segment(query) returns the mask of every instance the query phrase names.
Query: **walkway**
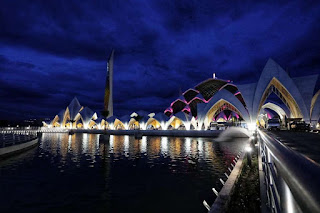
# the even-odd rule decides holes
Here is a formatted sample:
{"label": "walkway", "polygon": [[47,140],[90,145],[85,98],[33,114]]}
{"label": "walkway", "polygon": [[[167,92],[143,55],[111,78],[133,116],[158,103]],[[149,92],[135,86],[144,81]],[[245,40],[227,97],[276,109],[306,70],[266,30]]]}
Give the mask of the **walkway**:
{"label": "walkway", "polygon": [[320,134],[318,133],[304,132],[282,131],[265,131],[269,134],[280,141],[285,145],[311,159],[319,164],[320,164]]}

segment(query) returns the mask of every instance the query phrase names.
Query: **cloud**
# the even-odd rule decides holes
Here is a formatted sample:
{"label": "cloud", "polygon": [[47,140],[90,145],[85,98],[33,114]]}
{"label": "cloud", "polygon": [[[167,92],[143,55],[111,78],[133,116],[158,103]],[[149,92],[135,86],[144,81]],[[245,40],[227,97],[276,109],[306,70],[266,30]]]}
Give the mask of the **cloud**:
{"label": "cloud", "polygon": [[318,29],[320,2],[290,1],[264,2],[248,1],[244,2],[232,1],[129,1],[124,2],[118,1],[85,2],[71,1],[29,2],[4,0],[0,9],[0,23],[2,27],[0,33],[0,72],[2,108],[0,115],[5,118],[11,108],[16,110],[15,116],[52,116],[67,105],[75,95],[81,103],[97,111],[102,109],[107,57],[113,48],[115,49],[114,80],[114,93],[115,113],[119,115],[128,114],[135,110],[164,111],[179,95],[179,89],[183,91],[216,74],[219,78],[232,80],[237,84],[253,82],[257,80],[267,60],[271,57],[294,76],[319,73],[320,30]]}

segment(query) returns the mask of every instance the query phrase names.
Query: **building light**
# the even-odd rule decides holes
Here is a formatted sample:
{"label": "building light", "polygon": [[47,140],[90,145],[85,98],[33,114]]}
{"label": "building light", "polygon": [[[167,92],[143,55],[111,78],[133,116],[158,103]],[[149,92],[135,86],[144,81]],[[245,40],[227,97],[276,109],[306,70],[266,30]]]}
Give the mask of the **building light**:
{"label": "building light", "polygon": [[256,130],[256,124],[254,123],[249,123],[248,126],[248,130],[252,131]]}
{"label": "building light", "polygon": [[247,152],[251,152],[252,150],[252,149],[249,145],[245,147],[245,151]]}

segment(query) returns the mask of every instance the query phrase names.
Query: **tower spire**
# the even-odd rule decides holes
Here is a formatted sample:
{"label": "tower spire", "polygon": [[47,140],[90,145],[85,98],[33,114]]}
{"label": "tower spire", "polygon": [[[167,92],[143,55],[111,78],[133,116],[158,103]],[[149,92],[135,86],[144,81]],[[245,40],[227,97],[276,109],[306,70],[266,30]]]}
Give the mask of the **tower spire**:
{"label": "tower spire", "polygon": [[109,113],[108,117],[114,116],[113,115],[113,69],[114,53],[114,49],[113,49],[108,59],[107,66],[107,70],[106,83],[104,99],[104,111],[108,111]]}

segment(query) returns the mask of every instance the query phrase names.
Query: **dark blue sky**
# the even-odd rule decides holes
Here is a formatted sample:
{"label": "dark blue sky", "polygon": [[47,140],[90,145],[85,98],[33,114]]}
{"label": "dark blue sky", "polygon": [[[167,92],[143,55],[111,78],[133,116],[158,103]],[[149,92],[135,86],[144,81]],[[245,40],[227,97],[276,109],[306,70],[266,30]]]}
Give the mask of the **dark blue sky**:
{"label": "dark blue sky", "polygon": [[286,2],[276,1],[201,1],[149,1],[23,1],[1,0],[0,8],[0,119],[6,118],[51,117],[67,106],[73,97],[77,96],[81,104],[98,111],[102,110],[106,70],[106,59],[113,47],[115,51],[114,82],[114,110],[116,115],[123,115],[137,110],[164,111],[179,94],[179,87],[183,91],[210,77],[214,71],[219,78],[233,80],[236,85],[256,81],[270,56],[293,76],[305,75],[319,73],[320,63],[320,1],[290,1]]}

